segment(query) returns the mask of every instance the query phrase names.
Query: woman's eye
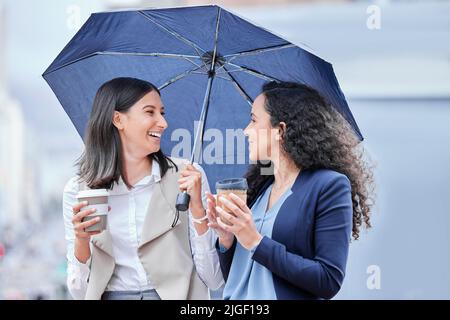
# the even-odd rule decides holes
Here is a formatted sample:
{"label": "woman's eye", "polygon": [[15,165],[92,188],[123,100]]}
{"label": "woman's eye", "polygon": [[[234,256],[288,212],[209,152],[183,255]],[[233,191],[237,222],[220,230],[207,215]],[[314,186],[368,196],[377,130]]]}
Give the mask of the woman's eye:
{"label": "woman's eye", "polygon": [[254,123],[256,121],[253,119],[251,119],[251,122]]}
{"label": "woman's eye", "polygon": [[162,112],[161,115],[163,116],[167,113],[164,112]]}
{"label": "woman's eye", "polygon": [[152,115],[155,113],[152,111],[145,111],[148,113]]}

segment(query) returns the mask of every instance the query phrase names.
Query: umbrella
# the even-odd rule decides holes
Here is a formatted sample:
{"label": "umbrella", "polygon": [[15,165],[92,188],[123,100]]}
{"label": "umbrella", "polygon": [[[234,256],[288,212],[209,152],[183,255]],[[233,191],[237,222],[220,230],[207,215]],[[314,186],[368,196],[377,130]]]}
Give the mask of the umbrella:
{"label": "umbrella", "polygon": [[334,74],[331,64],[309,52],[257,26],[218,6],[203,6],[96,13],[91,16],[43,74],[46,80],[70,118],[79,134],[83,137],[96,91],[105,82],[116,77],[133,77],[150,81],[160,89],[163,101],[166,106],[166,116],[169,126],[162,138],[161,147],[166,154],[190,159],[202,164],[209,179],[214,193],[214,181],[221,178],[242,176],[248,166],[246,154],[247,146],[242,130],[249,122],[251,105],[266,81],[294,81],[306,84],[320,92],[351,125],[361,141],[362,136],[352,115]]}

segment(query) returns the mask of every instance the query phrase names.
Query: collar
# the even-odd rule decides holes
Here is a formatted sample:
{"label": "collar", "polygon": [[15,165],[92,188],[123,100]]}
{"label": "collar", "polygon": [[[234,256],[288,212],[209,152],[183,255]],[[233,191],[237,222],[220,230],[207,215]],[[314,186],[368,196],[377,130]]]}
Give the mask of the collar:
{"label": "collar", "polygon": [[[157,183],[161,181],[161,174],[160,167],[157,161],[153,159],[152,160],[152,167],[150,175],[146,175],[133,186],[134,187],[136,188],[143,187],[147,186],[153,183]],[[120,176],[118,183],[113,185],[113,189],[109,191],[110,195],[118,195],[127,194],[132,190],[128,190],[128,189],[123,180]]]}

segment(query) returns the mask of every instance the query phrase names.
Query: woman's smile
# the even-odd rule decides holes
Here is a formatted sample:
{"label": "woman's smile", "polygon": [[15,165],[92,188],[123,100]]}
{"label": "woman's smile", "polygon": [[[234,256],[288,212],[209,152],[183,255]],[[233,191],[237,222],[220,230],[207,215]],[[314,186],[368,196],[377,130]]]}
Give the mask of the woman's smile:
{"label": "woman's smile", "polygon": [[160,140],[162,136],[163,131],[148,131],[147,134],[147,136],[151,138],[155,141],[160,142]]}

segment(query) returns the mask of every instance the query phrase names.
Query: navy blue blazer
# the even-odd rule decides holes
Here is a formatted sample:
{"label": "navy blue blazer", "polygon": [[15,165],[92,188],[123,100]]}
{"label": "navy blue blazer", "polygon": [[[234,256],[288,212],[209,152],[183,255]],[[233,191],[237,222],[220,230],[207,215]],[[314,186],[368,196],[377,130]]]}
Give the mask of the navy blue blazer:
{"label": "navy blue blazer", "polygon": [[[329,299],[336,295],[340,289],[345,275],[346,264],[351,236],[353,211],[350,180],[344,175],[331,170],[321,169],[317,170],[302,170],[291,188],[292,193],[283,203],[275,220],[271,238],[264,236],[254,252],[252,259],[269,269],[273,274],[273,278],[277,299]],[[227,280],[230,269],[236,244],[236,239],[233,246],[224,253],[220,251],[216,242],[223,276]],[[273,182],[269,181],[264,187],[261,193]]]}

